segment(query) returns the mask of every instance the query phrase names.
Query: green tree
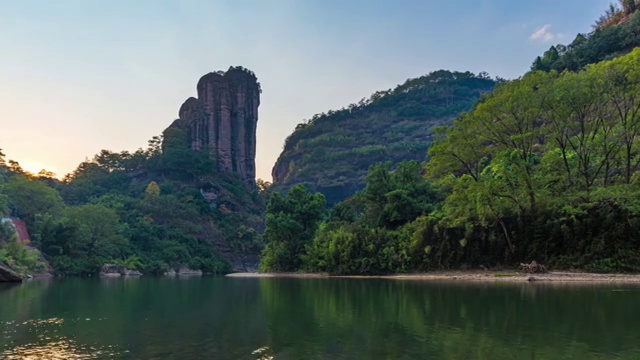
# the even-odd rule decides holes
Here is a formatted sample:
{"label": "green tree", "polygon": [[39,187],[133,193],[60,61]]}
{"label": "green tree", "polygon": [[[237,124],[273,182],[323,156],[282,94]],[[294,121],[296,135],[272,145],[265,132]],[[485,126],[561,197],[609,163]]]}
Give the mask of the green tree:
{"label": "green tree", "polygon": [[10,207],[15,211],[16,215],[23,219],[30,225],[35,221],[36,215],[49,213],[54,214],[59,213],[63,208],[64,204],[61,197],[56,190],[48,187],[42,181],[32,180],[22,175],[14,175],[3,185],[1,189],[8,197]]}
{"label": "green tree", "polygon": [[637,8],[636,0],[620,0],[620,3],[624,12],[627,14],[631,14],[635,12]]}
{"label": "green tree", "polygon": [[260,265],[260,270],[269,272],[288,271],[295,271],[300,269],[302,264],[302,258],[306,252],[306,248],[311,242],[319,224],[324,217],[325,209],[325,200],[323,195],[319,193],[312,194],[303,185],[296,185],[284,196],[274,192],[267,207],[266,228],[263,237],[265,244]]}
{"label": "green tree", "polygon": [[98,204],[86,204],[86,205],[67,207],[63,213],[65,217],[79,229],[79,237],[83,241],[77,245],[80,251],[93,258],[108,259],[117,257],[121,257],[129,251],[128,246],[128,240],[123,234],[123,227],[117,214],[114,210]]}
{"label": "green tree", "polygon": [[18,236],[14,233],[7,242],[4,243],[0,242],[0,261],[6,264],[11,268],[23,276],[30,272],[30,273],[41,271],[45,269],[45,264],[39,261],[40,253],[37,249],[29,249],[26,245],[19,241]]}
{"label": "green tree", "polygon": [[145,198],[150,199],[154,199],[160,196],[160,192],[161,192],[160,188],[156,182],[155,181],[151,181],[147,186],[145,190]]}

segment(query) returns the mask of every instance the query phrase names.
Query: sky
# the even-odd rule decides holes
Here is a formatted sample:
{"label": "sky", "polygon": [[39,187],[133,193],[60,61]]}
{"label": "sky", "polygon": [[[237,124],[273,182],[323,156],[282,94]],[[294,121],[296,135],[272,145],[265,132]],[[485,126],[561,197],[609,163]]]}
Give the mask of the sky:
{"label": "sky", "polygon": [[577,33],[586,33],[612,0],[365,0],[40,0],[0,1],[0,150],[31,172],[47,169],[62,177],[103,149],[119,152],[147,148],[147,141],[171,124],[184,100],[196,94],[196,83],[203,74],[239,65],[254,71],[262,87],[257,136],[257,177],[270,181],[272,168],[287,137],[299,123],[317,113],[340,108],[382,90],[439,69],[480,72],[509,79],[517,78],[528,70],[534,58],[556,43],[570,43]]}

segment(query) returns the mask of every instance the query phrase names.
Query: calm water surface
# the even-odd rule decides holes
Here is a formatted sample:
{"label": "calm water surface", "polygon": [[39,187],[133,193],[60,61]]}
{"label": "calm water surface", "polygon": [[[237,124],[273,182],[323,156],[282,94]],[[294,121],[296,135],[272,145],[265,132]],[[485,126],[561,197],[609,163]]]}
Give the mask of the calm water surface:
{"label": "calm water surface", "polygon": [[163,278],[143,277],[135,279],[61,279],[30,281],[20,285],[0,285],[0,358],[11,359],[306,359],[640,359],[640,286],[574,285],[397,281],[356,279],[190,278]]}

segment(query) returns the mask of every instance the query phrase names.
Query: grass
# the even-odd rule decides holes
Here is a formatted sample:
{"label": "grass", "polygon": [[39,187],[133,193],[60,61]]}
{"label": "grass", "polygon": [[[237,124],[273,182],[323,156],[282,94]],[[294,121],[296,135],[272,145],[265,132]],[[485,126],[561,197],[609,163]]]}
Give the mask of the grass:
{"label": "grass", "polygon": [[496,277],[511,277],[519,275],[517,274],[501,273],[497,273],[493,275]]}

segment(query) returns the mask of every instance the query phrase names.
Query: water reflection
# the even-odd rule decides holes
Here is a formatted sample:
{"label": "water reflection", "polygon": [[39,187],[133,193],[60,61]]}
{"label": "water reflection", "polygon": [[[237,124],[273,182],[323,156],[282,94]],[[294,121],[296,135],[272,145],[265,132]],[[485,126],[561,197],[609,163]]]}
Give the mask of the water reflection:
{"label": "water reflection", "polygon": [[149,277],[129,280],[69,279],[25,283],[16,287],[0,287],[0,359],[88,359],[93,358],[142,359],[236,359],[262,360],[313,359],[571,359],[640,359],[640,311],[636,308],[640,297],[640,288],[625,286],[553,286],[541,283],[457,283],[350,279],[204,278],[167,279]]}
{"label": "water reflection", "polygon": [[261,292],[265,298],[271,333],[271,348],[276,358],[308,358],[308,354],[322,354],[323,358],[343,359],[360,358],[508,359],[523,358],[640,359],[640,330],[637,326],[640,316],[636,306],[639,292],[619,292],[609,286],[556,286],[545,284],[448,283],[440,282],[398,282],[381,280],[337,279],[329,281],[321,279],[261,279]]}
{"label": "water reflection", "polygon": [[89,359],[112,358],[120,352],[110,345],[100,345],[92,346],[78,343],[62,334],[65,321],[59,318],[51,318],[39,320],[34,319],[22,322],[9,321],[2,324],[2,339],[0,345],[4,344],[4,350],[0,352],[0,357],[7,360],[30,359]]}

